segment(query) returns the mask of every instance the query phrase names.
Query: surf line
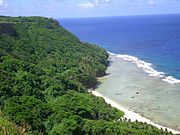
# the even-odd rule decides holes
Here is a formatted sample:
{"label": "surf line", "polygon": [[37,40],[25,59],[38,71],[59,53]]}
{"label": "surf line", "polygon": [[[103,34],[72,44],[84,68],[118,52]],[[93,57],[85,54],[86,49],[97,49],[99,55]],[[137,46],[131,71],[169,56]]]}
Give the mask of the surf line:
{"label": "surf line", "polygon": [[157,77],[164,81],[165,81],[172,84],[180,84],[180,80],[177,79],[171,76],[166,76],[164,72],[160,72],[152,68],[152,64],[150,63],[145,62],[141,60],[136,57],[128,55],[114,54],[116,53],[107,52],[110,54],[108,55],[114,56],[118,58],[120,58],[124,60],[129,61],[136,65],[136,66],[140,68],[150,76],[155,77]]}

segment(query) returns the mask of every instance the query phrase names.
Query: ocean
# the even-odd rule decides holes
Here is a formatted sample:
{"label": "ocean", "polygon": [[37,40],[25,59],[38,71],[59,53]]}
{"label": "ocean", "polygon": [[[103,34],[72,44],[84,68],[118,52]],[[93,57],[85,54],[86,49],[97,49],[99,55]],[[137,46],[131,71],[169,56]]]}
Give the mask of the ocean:
{"label": "ocean", "polygon": [[102,47],[110,53],[110,65],[107,70],[107,75],[99,79],[100,84],[98,86],[96,90],[103,95],[111,99],[125,108],[130,109],[157,123],[174,129],[180,131],[180,59],[180,14],[172,15],[152,15],[112,17],[88,18],[79,18],[57,19],[61,25],[74,34],[82,41],[91,43]]}

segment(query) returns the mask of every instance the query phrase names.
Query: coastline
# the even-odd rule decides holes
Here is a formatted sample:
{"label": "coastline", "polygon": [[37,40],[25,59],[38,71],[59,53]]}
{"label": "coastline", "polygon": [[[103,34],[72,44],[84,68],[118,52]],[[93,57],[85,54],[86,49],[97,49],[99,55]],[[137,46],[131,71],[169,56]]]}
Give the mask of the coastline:
{"label": "coastline", "polygon": [[162,80],[163,81],[173,84],[180,84],[180,80],[177,79],[172,76],[166,76],[164,72],[158,71],[152,68],[152,64],[150,63],[148,63],[139,59],[136,57],[128,55],[117,54],[115,53],[109,52],[108,53],[110,56],[114,56],[120,58],[124,60],[129,61],[134,64],[139,68],[141,69],[150,76],[152,77],[156,77]]}
{"label": "coastline", "polygon": [[169,133],[170,131],[174,134],[180,134],[180,132],[164,126],[162,126],[158,124],[157,124],[150,120],[144,117],[143,118],[140,114],[133,112],[135,111],[129,110],[121,106],[115,102],[104,96],[98,92],[93,90],[89,90],[89,92],[98,97],[102,97],[105,101],[107,103],[111,105],[111,106],[116,108],[124,112],[125,116],[124,114],[124,118],[130,119],[133,122],[137,120],[139,122],[147,122],[145,123],[150,124],[158,128],[159,129],[161,129],[161,127],[164,131],[166,128]]}

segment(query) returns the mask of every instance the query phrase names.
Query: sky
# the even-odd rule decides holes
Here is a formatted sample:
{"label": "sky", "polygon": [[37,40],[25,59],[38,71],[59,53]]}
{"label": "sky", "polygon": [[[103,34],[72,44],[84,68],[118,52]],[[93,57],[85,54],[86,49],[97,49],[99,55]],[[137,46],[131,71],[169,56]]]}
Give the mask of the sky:
{"label": "sky", "polygon": [[180,0],[0,0],[0,15],[13,16],[41,16],[57,18],[61,18],[82,17],[91,17],[112,16],[119,16],[136,15],[157,14],[180,14]]}

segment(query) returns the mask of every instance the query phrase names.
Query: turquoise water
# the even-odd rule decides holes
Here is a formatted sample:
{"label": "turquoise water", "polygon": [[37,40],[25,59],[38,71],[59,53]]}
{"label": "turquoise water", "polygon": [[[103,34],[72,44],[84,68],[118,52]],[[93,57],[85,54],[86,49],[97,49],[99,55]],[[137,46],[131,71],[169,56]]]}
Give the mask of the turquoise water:
{"label": "turquoise water", "polygon": [[118,17],[96,18],[86,18],[64,19],[59,19],[61,25],[79,37],[81,41],[94,43],[104,48],[108,51],[117,54],[111,55],[111,63],[107,71],[108,75],[99,79],[100,84],[98,86],[97,91],[126,108],[131,109],[152,120],[157,123],[174,129],[180,131],[180,65],[180,15],[153,15],[149,16],[138,16]]}

